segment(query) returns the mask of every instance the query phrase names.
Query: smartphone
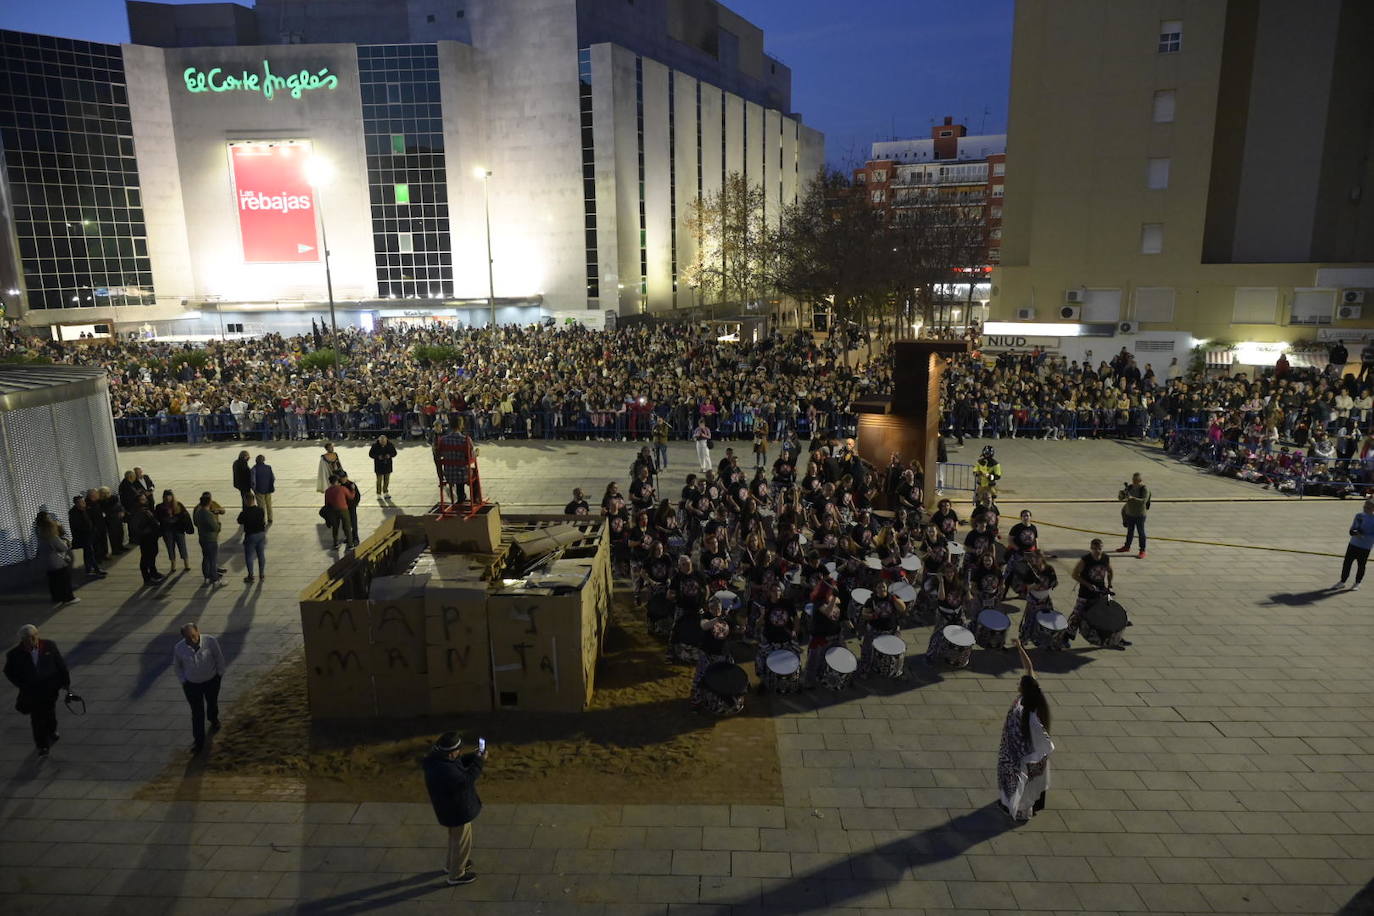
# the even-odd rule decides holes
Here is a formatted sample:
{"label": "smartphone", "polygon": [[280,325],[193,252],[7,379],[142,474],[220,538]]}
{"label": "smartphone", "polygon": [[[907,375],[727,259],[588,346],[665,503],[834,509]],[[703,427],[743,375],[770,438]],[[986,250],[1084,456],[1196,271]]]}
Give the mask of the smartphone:
{"label": "smartphone", "polygon": [[479,738],[478,745],[478,750],[479,754],[484,754],[486,751],[486,743],[485,738]]}

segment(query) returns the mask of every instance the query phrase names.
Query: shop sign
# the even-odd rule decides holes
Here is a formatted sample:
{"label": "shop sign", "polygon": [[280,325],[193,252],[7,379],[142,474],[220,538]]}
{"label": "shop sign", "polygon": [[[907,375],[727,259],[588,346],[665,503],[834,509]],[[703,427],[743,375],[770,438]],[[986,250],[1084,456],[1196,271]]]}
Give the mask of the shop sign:
{"label": "shop sign", "polygon": [[183,81],[188,92],[195,94],[208,92],[215,93],[242,91],[260,93],[270,102],[278,92],[285,92],[293,99],[300,99],[303,93],[321,89],[334,90],[338,85],[338,78],[325,67],[312,74],[307,68],[284,76],[273,73],[269,61],[263,59],[260,73],[243,70],[236,73],[217,67],[205,71],[193,66],[183,70]]}
{"label": "shop sign", "polygon": [[1060,347],[1061,337],[1018,335],[985,335],[982,339],[982,348],[990,350],[1015,349],[1023,349],[1027,350],[1038,347],[1044,350],[1056,350]]}
{"label": "shop sign", "polygon": [[305,175],[304,165],[310,154],[310,145],[302,143],[235,143],[229,149],[233,180],[234,203],[240,229],[244,261],[250,263],[314,262],[319,260],[314,191]]}

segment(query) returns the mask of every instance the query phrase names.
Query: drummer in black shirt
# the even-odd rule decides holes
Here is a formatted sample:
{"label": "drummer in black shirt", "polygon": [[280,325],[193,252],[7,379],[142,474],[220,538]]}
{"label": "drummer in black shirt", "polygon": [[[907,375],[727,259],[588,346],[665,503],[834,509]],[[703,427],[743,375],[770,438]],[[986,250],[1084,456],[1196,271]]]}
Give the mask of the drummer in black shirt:
{"label": "drummer in black shirt", "polygon": [[1024,554],[1038,550],[1038,527],[1033,524],[1031,510],[1022,510],[1020,514],[1020,521],[1010,529],[1008,537],[1008,551],[1014,554]]}
{"label": "drummer in black shirt", "polygon": [[[1078,594],[1072,617],[1077,618],[1083,609],[1100,598],[1108,596],[1112,593],[1113,575],[1110,558],[1103,550],[1103,542],[1099,539],[1093,539],[1090,543],[1090,551],[1077,562],[1071,576],[1078,584]],[[1071,623],[1071,633],[1076,632]]]}
{"label": "drummer in black shirt", "polygon": [[585,498],[584,491],[580,488],[575,488],[573,492],[573,498],[565,507],[564,514],[569,515],[588,515],[590,510],[589,504]]}
{"label": "drummer in black shirt", "polygon": [[930,520],[943,535],[947,539],[954,537],[959,523],[959,516],[953,508],[950,499],[941,499],[938,504],[936,512],[932,515]]}
{"label": "drummer in black shirt", "polygon": [[813,606],[810,627],[811,635],[806,663],[805,684],[812,687],[817,683],[824,668],[824,654],[829,648],[844,644],[843,635],[845,620],[838,597],[827,587],[823,587]]}

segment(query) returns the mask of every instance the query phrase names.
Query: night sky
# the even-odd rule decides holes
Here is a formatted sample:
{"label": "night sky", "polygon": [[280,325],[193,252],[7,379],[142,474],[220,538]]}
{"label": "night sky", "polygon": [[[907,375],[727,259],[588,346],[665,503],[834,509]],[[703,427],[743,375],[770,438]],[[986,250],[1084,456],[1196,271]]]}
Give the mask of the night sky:
{"label": "night sky", "polygon": [[[765,49],[793,70],[793,105],[807,123],[827,133],[827,159],[836,167],[863,161],[873,140],[928,135],[931,122],[949,114],[967,124],[971,133],[1006,131],[1013,0],[886,0],[733,0],[725,4],[765,30]],[[48,3],[15,1],[0,3],[0,28],[116,43],[129,40],[123,0],[57,0]]]}

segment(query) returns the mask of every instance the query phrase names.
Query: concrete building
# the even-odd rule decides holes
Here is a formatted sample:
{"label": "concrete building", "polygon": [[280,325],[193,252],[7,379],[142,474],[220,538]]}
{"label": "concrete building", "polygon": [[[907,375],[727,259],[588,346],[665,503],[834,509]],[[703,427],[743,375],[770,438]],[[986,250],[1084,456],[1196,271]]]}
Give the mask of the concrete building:
{"label": "concrete building", "polygon": [[677,277],[696,252],[686,225],[689,204],[735,170],[765,187],[772,208],[790,203],[823,162],[823,138],[791,112],[790,70],[763,52],[763,32],[711,0],[640,0],[630,5],[583,0],[263,0],[253,9],[233,4],[128,4],[132,44],[115,46],[0,31],[0,135],[10,257],[0,244],[0,279],[8,313],[31,325],[65,325],[66,336],[97,326],[181,334],[298,330],[326,314],[325,246],[340,323],[364,326],[391,320],[487,321],[489,278],[500,322],[570,317],[599,324],[608,317],[691,306],[694,295]]}
{"label": "concrete building", "polygon": [[1000,333],[1055,339],[1114,332],[1121,340],[1097,342],[1100,355],[1124,346],[1155,352],[1156,366],[1204,339],[1244,343],[1242,362],[1271,363],[1286,341],[1340,335],[1356,338],[1374,328],[1374,78],[1368,50],[1374,43],[1374,5],[1362,0],[1313,0],[1299,5],[1281,0],[1018,0],[1015,13],[1003,247],[990,303]]}
{"label": "concrete building", "polygon": [[980,266],[996,265],[1000,260],[1002,209],[1006,162],[1006,134],[968,136],[966,125],[956,123],[947,115],[941,124],[932,126],[930,138],[874,142],[866,166],[853,171],[854,183],[864,185],[871,203],[897,219],[914,210],[936,208],[959,212],[956,221],[973,220],[983,224],[983,240]]}

